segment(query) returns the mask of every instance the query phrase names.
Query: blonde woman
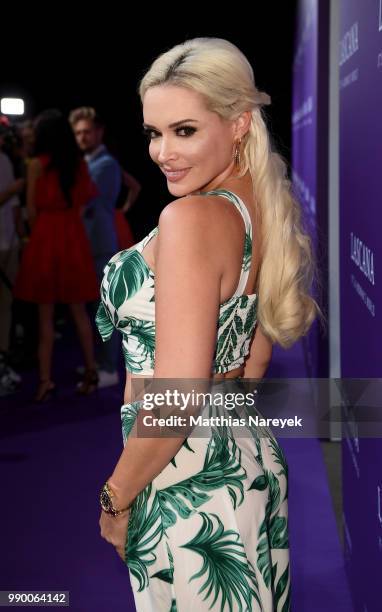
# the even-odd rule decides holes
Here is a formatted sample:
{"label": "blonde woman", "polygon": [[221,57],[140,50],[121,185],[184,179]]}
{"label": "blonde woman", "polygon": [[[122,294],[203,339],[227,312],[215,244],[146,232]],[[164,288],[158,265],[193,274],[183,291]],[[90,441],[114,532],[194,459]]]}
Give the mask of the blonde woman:
{"label": "blonde woman", "polygon": [[147,413],[131,395],[132,379],[143,375],[161,379],[217,379],[262,378],[271,357],[273,342],[288,347],[307,332],[319,309],[309,294],[313,271],[310,241],[301,229],[299,204],[293,199],[283,160],[271,148],[261,108],[271,100],[256,88],[252,68],[241,52],[228,41],[212,38],[197,38],[174,47],[156,59],[139,86],[150,156],[163,172],[173,199],[162,211],[158,225],[141,242],[113,257],[106,268],[97,323],[105,341],[115,325],[122,332],[127,374],[125,403],[121,409],[125,447],[101,494],[101,533],[128,565],[137,611],[241,610],[286,612],[290,605],[290,585],[287,513],[287,466],[282,452],[271,431],[238,438],[235,427],[210,428],[210,437],[147,437],[134,435]]}

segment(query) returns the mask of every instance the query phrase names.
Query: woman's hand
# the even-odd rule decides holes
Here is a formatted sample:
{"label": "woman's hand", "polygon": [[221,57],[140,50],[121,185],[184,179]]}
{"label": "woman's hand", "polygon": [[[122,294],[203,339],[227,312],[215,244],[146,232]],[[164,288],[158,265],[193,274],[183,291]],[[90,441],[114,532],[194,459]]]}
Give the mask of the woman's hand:
{"label": "woman's hand", "polygon": [[101,530],[101,537],[114,546],[122,561],[125,562],[125,548],[127,537],[127,531],[130,512],[131,511],[127,510],[122,514],[116,517],[115,517],[101,510],[101,515],[99,523]]}

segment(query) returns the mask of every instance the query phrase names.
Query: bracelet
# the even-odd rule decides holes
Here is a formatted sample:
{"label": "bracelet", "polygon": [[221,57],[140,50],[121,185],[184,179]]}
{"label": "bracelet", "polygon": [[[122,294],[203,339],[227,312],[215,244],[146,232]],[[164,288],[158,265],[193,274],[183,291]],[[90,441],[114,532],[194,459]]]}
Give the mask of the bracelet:
{"label": "bracelet", "polygon": [[119,510],[114,507],[112,500],[114,496],[110,489],[109,483],[107,481],[103,486],[101,490],[100,497],[100,501],[101,507],[103,511],[116,517],[120,515],[130,509],[132,505],[134,500],[125,508]]}

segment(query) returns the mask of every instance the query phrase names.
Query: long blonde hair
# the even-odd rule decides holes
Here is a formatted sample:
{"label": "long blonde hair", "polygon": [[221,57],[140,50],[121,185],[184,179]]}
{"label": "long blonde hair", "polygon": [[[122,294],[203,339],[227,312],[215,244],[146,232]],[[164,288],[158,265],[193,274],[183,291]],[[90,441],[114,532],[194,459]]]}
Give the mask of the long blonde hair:
{"label": "long blonde hair", "polygon": [[215,38],[196,38],[177,45],[158,57],[143,78],[138,89],[142,101],[148,88],[158,85],[169,84],[191,89],[203,95],[209,110],[215,112],[225,119],[236,119],[242,112],[250,110],[252,114],[250,129],[243,139],[241,161],[240,176],[250,172],[255,196],[261,221],[261,259],[258,281],[258,304],[257,317],[263,331],[270,339],[285,348],[290,346],[308,331],[317,314],[323,314],[310,292],[316,270],[310,236],[302,229],[300,204],[293,196],[291,184],[287,175],[287,165],[280,155],[272,149],[269,135],[263,114],[262,105],[271,103],[268,95],[256,89],[252,67],[246,58],[236,46],[226,40]]}

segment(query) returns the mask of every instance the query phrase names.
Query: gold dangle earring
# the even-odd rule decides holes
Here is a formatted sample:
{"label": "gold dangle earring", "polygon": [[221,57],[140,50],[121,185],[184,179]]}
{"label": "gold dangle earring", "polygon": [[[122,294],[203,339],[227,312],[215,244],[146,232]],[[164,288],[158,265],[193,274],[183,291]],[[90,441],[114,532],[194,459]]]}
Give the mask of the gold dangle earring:
{"label": "gold dangle earring", "polygon": [[239,168],[240,167],[241,159],[241,139],[239,139],[235,144],[234,157],[234,161],[236,168]]}

